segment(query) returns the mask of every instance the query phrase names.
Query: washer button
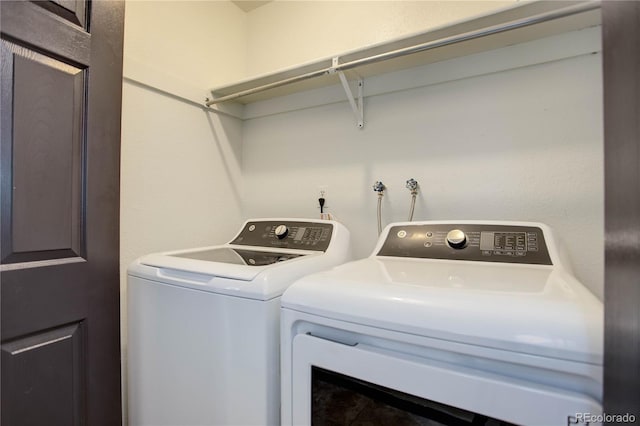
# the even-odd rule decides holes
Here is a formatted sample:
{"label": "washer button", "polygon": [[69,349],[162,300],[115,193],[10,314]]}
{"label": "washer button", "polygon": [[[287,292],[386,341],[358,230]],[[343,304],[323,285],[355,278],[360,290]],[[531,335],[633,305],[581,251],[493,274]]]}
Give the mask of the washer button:
{"label": "washer button", "polygon": [[400,238],[405,238],[407,234],[408,233],[404,230],[400,230],[399,232],[398,230],[397,237]]}

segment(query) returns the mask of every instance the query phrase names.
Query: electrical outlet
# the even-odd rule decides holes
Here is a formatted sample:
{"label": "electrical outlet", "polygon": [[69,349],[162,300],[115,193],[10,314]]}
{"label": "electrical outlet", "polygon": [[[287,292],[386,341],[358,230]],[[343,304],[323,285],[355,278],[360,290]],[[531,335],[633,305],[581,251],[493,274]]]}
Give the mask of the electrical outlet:
{"label": "electrical outlet", "polygon": [[324,198],[326,199],[328,195],[328,185],[319,185],[318,188],[318,194],[319,198]]}

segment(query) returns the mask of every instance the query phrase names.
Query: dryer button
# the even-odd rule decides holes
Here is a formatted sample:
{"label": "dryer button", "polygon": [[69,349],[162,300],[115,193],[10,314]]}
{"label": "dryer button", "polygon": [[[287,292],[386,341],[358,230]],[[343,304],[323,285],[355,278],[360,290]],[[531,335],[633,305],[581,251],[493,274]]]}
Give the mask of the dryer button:
{"label": "dryer button", "polygon": [[446,240],[449,246],[455,249],[461,249],[465,247],[467,242],[467,238],[464,232],[458,229],[454,229],[447,233]]}

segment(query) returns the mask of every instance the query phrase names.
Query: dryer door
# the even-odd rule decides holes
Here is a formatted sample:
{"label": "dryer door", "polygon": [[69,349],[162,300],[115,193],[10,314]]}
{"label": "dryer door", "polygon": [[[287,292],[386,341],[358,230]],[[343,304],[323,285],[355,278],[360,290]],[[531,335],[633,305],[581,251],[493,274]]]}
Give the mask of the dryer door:
{"label": "dryer door", "polygon": [[[357,418],[365,423],[370,420],[378,424],[425,424],[425,420],[431,420],[436,425],[474,424],[478,425],[539,424],[555,425],[586,424],[585,416],[602,414],[602,409],[597,401],[576,393],[459,366],[454,369],[442,362],[382,349],[362,344],[348,345],[305,334],[299,334],[293,338],[291,424],[317,424],[331,420],[338,423],[349,423]],[[334,395],[339,397],[332,401]]]}

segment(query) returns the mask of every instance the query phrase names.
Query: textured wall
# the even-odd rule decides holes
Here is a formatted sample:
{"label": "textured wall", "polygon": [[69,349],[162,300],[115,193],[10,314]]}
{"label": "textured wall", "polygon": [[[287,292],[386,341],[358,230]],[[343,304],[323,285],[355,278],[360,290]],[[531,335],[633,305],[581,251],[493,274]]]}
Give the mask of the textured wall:
{"label": "textured wall", "polygon": [[[552,226],[566,243],[578,277],[598,296],[602,297],[603,275],[603,166],[601,68],[600,54],[588,54],[524,66],[514,64],[511,69],[365,98],[365,129],[359,131],[347,101],[333,103],[247,120],[244,125],[243,144],[244,208],[247,215],[271,216],[288,215],[311,217],[317,215],[317,190],[319,185],[328,185],[328,208],[351,230],[358,258],[369,255],[376,240],[376,197],[371,188],[374,181],[383,180],[389,188],[384,200],[384,222],[407,220],[410,197],[403,185],[408,178],[418,179],[421,188],[416,207],[415,219],[482,219],[540,221]],[[458,70],[480,68],[478,64],[512,58],[514,48],[525,58],[547,50],[547,44],[543,41],[425,67],[419,72],[385,76],[388,81],[416,78],[430,73],[455,74]],[[321,90],[307,94],[307,98],[324,96]]]}
{"label": "textured wall", "polygon": [[365,46],[423,31],[509,6],[514,4],[514,0],[498,1],[295,1],[280,1],[276,0],[248,13],[247,40],[247,75],[256,75],[318,59],[328,57]]}
{"label": "textured wall", "polygon": [[186,82],[196,87],[207,88],[240,78],[244,73],[246,67],[247,15],[228,1],[127,1],[125,21],[125,77],[133,61],[142,63],[154,69],[145,76],[149,80],[157,77],[151,72],[166,74],[179,81]]}

